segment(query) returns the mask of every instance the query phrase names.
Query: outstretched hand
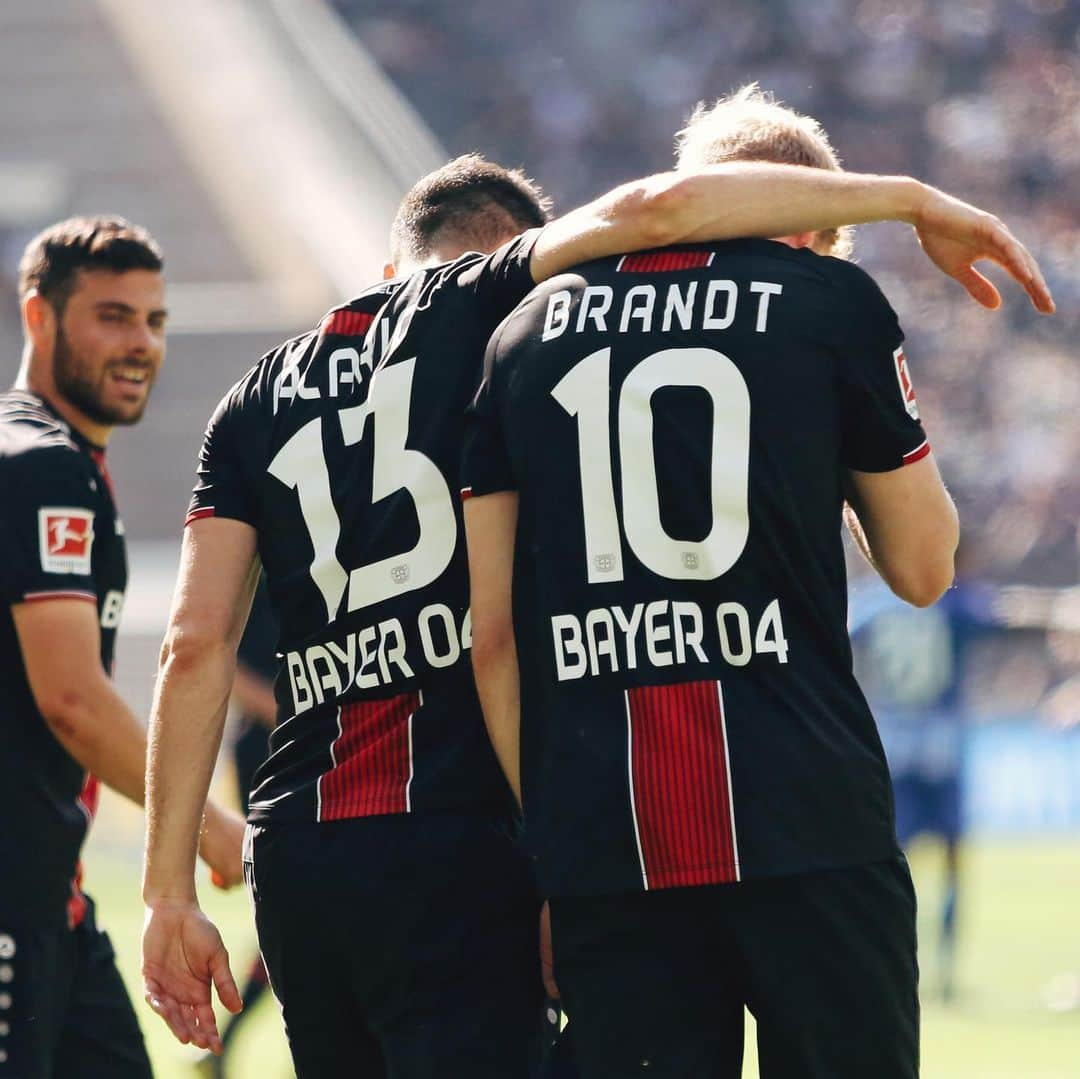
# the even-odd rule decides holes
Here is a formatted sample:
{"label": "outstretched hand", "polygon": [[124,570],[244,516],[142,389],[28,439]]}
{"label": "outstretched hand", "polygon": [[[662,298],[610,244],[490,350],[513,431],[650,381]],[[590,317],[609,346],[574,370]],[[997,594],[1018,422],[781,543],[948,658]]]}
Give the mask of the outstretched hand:
{"label": "outstretched hand", "polygon": [[222,1003],[233,1014],[241,1010],[242,1002],[229,966],[228,955],[218,931],[194,902],[158,904],[147,909],[143,935],[142,966],[145,999],[152,1009],[162,1017],[178,1040],[220,1054],[223,1049],[211,1001],[212,982]]}
{"label": "outstretched hand", "polygon": [[998,218],[933,188],[929,188],[914,222],[919,241],[925,253],[942,272],[958,281],[979,304],[995,310],[1001,305],[1001,297],[996,287],[973,266],[976,261],[988,259],[1001,265],[1025,290],[1037,311],[1050,315],[1056,310],[1053,299],[1034,258]]}

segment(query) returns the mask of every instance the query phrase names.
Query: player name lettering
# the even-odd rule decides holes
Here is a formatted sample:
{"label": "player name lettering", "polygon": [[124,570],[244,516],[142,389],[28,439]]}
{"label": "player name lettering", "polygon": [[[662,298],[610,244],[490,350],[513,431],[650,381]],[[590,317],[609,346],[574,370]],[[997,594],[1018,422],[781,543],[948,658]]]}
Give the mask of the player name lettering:
{"label": "player name lettering", "polygon": [[712,619],[708,621],[697,602],[660,600],[635,604],[628,610],[618,606],[594,608],[583,616],[562,613],[551,618],[557,677],[561,682],[646,667],[653,668],[711,663],[716,657],[733,666],[744,666],[756,655],[774,654],[780,663],[786,663],[789,648],[783,627],[779,599],[769,602],[753,627],[750,612],[739,602],[724,602],[717,605]]}
{"label": "player name lettering", "polygon": [[420,665],[438,669],[453,666],[471,646],[471,613],[466,611],[460,625],[451,608],[444,604],[432,604],[422,608],[410,632],[396,616],[332,639],[286,653],[285,661],[296,715],[336,699],[354,690],[376,689],[414,678]]}
{"label": "player name lettering", "polygon": [[738,317],[753,318],[756,333],[767,332],[771,298],[782,294],[783,288],[779,283],[760,281],[739,284],[729,279],[714,279],[706,282],[696,281],[659,287],[652,284],[635,285],[623,291],[608,285],[592,285],[584,287],[575,311],[571,291],[562,290],[549,296],[541,340],[547,342],[569,332],[580,333],[596,331],[606,333],[650,332],[655,329],[666,332],[678,327],[684,330],[727,330]]}

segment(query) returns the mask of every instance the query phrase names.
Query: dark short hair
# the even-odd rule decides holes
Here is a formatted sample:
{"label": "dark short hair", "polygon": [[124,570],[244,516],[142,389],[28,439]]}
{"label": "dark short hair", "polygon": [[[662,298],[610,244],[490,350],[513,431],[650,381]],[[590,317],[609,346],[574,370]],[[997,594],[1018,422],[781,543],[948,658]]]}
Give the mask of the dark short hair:
{"label": "dark short hair", "polygon": [[78,272],[82,270],[106,270],[117,273],[138,269],[162,271],[164,263],[162,252],[153,237],[144,229],[121,218],[106,216],[79,217],[63,220],[44,229],[29,242],[20,260],[18,286],[20,300],[34,289],[61,313],[74,287]]}
{"label": "dark short hair", "polygon": [[549,219],[550,203],[535,183],[518,170],[511,170],[485,160],[481,155],[473,153],[458,157],[418,181],[402,200],[391,229],[391,256],[395,264],[408,257],[418,261],[428,258],[442,242],[452,241],[465,244],[470,249],[489,251],[502,240],[530,228],[541,226]]}

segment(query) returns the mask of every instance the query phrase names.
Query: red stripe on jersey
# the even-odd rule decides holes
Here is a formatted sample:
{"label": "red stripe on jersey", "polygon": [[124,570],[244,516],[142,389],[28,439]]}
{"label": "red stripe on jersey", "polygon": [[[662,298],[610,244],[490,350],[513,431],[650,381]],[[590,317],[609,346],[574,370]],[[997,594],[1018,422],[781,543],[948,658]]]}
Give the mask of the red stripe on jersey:
{"label": "red stripe on jersey", "polygon": [[340,309],[330,313],[324,320],[320,328],[320,332],[325,335],[360,335],[366,332],[374,320],[374,315],[364,312],[353,311],[346,309]]}
{"label": "red stripe on jersey", "polygon": [[406,693],[387,699],[363,701],[343,706],[340,710],[340,732],[331,749],[333,767],[320,778],[318,786],[320,821],[409,812],[408,791],[411,774],[410,720],[421,703],[418,693]]}
{"label": "red stripe on jersey", "polygon": [[929,442],[925,441],[914,449],[903,455],[902,459],[903,465],[908,465],[916,462],[922,459],[932,451]]}
{"label": "red stripe on jersey", "polygon": [[185,527],[198,520],[215,516],[215,507],[203,507],[190,511],[185,519],[184,525]]}
{"label": "red stripe on jersey", "polygon": [[710,265],[712,253],[705,251],[663,251],[624,256],[617,267],[619,272],[661,272],[700,268]]}
{"label": "red stripe on jersey", "polygon": [[738,869],[725,729],[718,684],[712,680],[654,687],[627,690],[632,798],[644,881],[648,890],[737,881]]}
{"label": "red stripe on jersey", "polygon": [[467,501],[473,497],[473,488],[470,486],[461,488],[460,495],[462,502]]}

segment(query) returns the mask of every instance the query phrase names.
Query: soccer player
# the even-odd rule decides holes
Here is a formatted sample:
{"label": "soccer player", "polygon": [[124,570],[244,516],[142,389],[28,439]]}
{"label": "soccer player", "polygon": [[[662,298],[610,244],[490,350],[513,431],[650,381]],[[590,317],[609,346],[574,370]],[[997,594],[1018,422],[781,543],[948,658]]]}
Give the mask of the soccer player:
{"label": "soccer player", "polygon": [[[888,774],[871,715],[852,675],[840,530],[845,497],[854,505],[876,566],[896,593],[919,606],[932,602],[950,582],[958,524],[918,417],[898,320],[873,281],[853,264],[827,256],[842,236],[799,230],[769,239],[691,245],[593,262],[537,287],[495,333],[464,454],[465,514],[472,584],[473,664],[493,744],[524,809],[524,838],[551,909],[555,970],[585,1079],[741,1075],[744,1005],[756,1015],[762,1077],[911,1077],[917,1073],[918,1025],[913,888],[895,839]],[[820,126],[751,91],[696,114],[680,140],[680,168],[733,159],[770,159],[836,170],[835,157]],[[951,268],[972,285],[970,251]],[[1037,288],[1032,299],[1049,311],[1050,299]]]}
{"label": "soccer player", "polygon": [[904,849],[921,834],[939,838],[944,848],[944,882],[939,920],[937,988],[943,1001],[952,1001],[955,989],[956,914],[961,875],[963,774],[966,716],[963,687],[969,649],[991,629],[1007,625],[999,610],[1000,590],[971,573],[972,559],[965,542],[957,550],[955,584],[932,607],[921,609],[902,603],[886,587],[866,587],[852,592],[848,621],[856,675],[877,721],[893,784],[898,842]]}
{"label": "soccer player", "polygon": [[[96,928],[93,901],[82,891],[79,852],[97,803],[99,779],[136,802],[143,800],[146,741],[144,729],[109,680],[127,576],[124,536],[104,455],[113,427],[139,422],[164,355],[166,318],[161,252],[146,231],[115,217],[66,219],[31,240],[20,264],[19,292],[26,343],[15,388],[0,395],[0,490],[4,507],[0,536],[0,574],[4,599],[0,622],[0,870],[0,1076],[121,1079],[151,1075],[141,1033],[116,967],[108,937]],[[209,805],[202,854],[227,881],[239,882],[242,823]]]}
{"label": "soccer player", "polygon": [[[224,399],[211,422],[203,448],[154,710],[145,900],[144,973],[148,998],[179,1038],[220,1049],[210,998],[211,977],[226,1007],[240,1005],[219,935],[199,910],[191,873],[199,805],[211,771],[257,558],[261,560],[280,622],[279,723],[252,799],[247,868],[262,950],[284,1015],[297,1075],[524,1076],[528,1072],[539,1003],[535,892],[529,865],[512,841],[508,791],[487,740],[469,666],[468,584],[456,485],[465,409],[479,383],[482,349],[493,327],[536,282],[592,256],[695,236],[732,235],[910,214],[928,192],[912,181],[846,177],[766,165],[738,165],[636,181],[548,225],[540,193],[519,175],[467,156],[426,177],[406,196],[392,229],[393,267],[401,277],[330,313],[319,329],[270,352]],[[966,236],[976,224],[1021,262],[1026,257],[1001,228],[970,208],[946,201],[934,204]]]}

